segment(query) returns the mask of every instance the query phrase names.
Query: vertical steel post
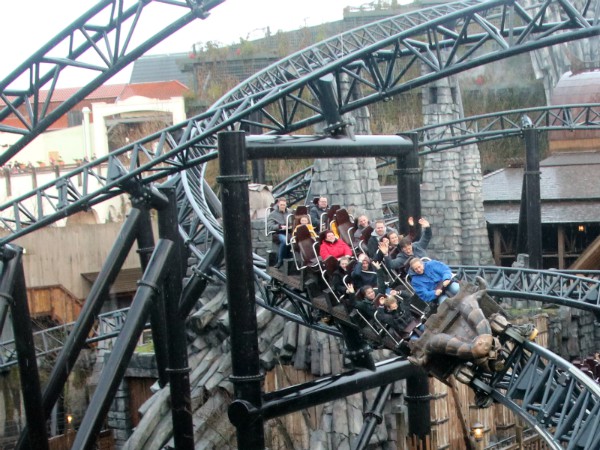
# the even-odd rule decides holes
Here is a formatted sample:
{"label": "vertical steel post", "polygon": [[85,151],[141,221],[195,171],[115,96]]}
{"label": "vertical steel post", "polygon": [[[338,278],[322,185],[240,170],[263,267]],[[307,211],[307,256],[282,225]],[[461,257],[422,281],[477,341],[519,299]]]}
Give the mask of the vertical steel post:
{"label": "vertical steel post", "polygon": [[[223,229],[225,248],[225,264],[227,275],[227,295],[228,293],[232,362],[232,374],[230,378],[234,386],[234,396],[249,410],[260,410],[262,401],[261,396],[261,384],[263,377],[260,373],[253,267],[250,227],[247,161],[244,132],[220,132],[218,136],[218,146],[220,169],[218,180],[222,187]],[[252,419],[236,425],[238,449],[249,450],[264,449],[264,419],[258,414],[254,414]]]}
{"label": "vertical steel post", "polygon": [[43,405],[31,320],[28,304],[24,271],[22,263],[22,248],[13,247],[16,251],[15,256],[7,263],[14,266],[14,282],[12,291],[13,299],[11,306],[16,347],[19,365],[20,378],[28,429],[30,449],[43,450],[48,449],[48,438],[46,430],[46,418]]}
{"label": "vertical steel post", "polygon": [[[263,134],[263,128],[259,125],[261,118],[261,114],[257,111],[253,111],[250,115],[248,119],[251,123],[243,123],[240,128],[249,133],[247,134],[254,135],[259,135]],[[266,178],[265,159],[256,159],[251,161],[252,167],[252,180],[254,183],[258,183],[262,184],[266,183]]]}
{"label": "vertical steel post", "polygon": [[386,404],[392,390],[393,384],[388,384],[388,385],[380,387],[374,400],[371,410],[365,413],[365,421],[361,430],[352,447],[353,450],[365,450],[369,445],[370,440],[377,425],[382,423],[383,419],[383,414],[382,412]]}
{"label": "vertical steel post", "polygon": [[541,208],[540,181],[540,157],[538,136],[538,132],[534,127],[522,129],[526,148],[525,181],[526,196],[527,238],[527,246],[529,257],[529,267],[533,269],[541,269],[543,265],[542,256],[542,245],[541,241],[542,235]]}
{"label": "vertical steel post", "polygon": [[95,441],[118,388],[123,378],[141,334],[147,321],[153,298],[160,295],[159,287],[167,272],[172,258],[173,243],[168,240],[159,240],[148,267],[140,281],[126,320],[113,347],[110,356],[103,369],[93,396],[76,435],[72,448],[79,450],[91,450],[95,445]]}
{"label": "vertical steel post", "polygon": [[[168,365],[168,360],[166,323],[164,319],[164,309],[162,296],[158,296],[152,304],[150,315],[150,319],[155,356],[157,363],[159,387],[164,387],[168,381],[168,377],[166,373],[166,369]],[[142,273],[144,273],[147,267],[154,249],[155,244],[149,208],[143,208],[138,225],[137,236],[138,252]]]}
{"label": "vertical steel post", "polygon": [[415,449],[428,449],[431,441],[430,395],[429,390],[429,383],[427,374],[422,369],[413,375],[407,378],[406,386],[407,392],[406,399],[408,406],[408,413],[409,441],[418,443]]}
{"label": "vertical steel post", "polygon": [[408,218],[412,216],[416,224],[421,215],[420,183],[421,181],[419,162],[417,133],[412,133],[403,135],[411,139],[413,143],[413,149],[407,154],[397,158],[395,174],[397,175],[398,219],[399,217],[398,231],[404,235],[408,235],[410,231],[408,224]]}
{"label": "vertical steel post", "polygon": [[[62,392],[65,383],[84,345],[95,320],[101,309],[104,302],[108,295],[110,287],[116,278],[135,240],[138,221],[141,213],[139,209],[133,207],[120,230],[119,236],[106,259],[99,274],[88,295],[75,325],[56,360],[43,394],[43,409],[48,416]],[[28,435],[24,428],[15,449],[24,449],[29,447]]]}
{"label": "vertical steel post", "polygon": [[168,371],[171,399],[171,410],[175,448],[179,450],[194,450],[193,420],[192,413],[190,379],[189,375],[191,370],[188,364],[187,343],[185,317],[181,317],[179,313],[179,307],[182,290],[182,282],[185,272],[184,267],[187,259],[183,254],[183,243],[178,230],[178,222],[177,205],[175,188],[169,187],[160,190],[168,199],[168,204],[165,208],[158,211],[159,229],[159,235],[161,239],[168,239],[175,243],[169,262],[170,268],[165,281],[164,296],[165,317],[168,324],[168,354],[169,364]]}

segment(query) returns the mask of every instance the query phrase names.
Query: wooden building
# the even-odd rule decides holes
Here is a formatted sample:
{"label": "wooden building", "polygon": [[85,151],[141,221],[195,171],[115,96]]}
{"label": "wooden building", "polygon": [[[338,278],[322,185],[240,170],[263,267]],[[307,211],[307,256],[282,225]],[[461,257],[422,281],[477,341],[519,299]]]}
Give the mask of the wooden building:
{"label": "wooden building", "polygon": [[[600,234],[600,186],[597,182],[600,172],[600,152],[571,152],[554,154],[540,163],[541,178],[540,182],[542,225],[542,246],[543,268],[548,268],[568,269],[596,239]],[[523,167],[508,167],[484,176],[483,191],[485,216],[488,227],[494,259],[497,265],[510,266],[517,258],[517,236],[524,171]],[[592,270],[599,267],[584,267]]]}
{"label": "wooden building", "polygon": [[[540,186],[542,225],[542,248],[543,268],[574,269],[600,269],[600,187],[597,181],[600,177],[600,130],[581,131],[549,131],[549,157],[540,162]],[[484,210],[489,232],[491,245],[496,265],[510,266],[516,259],[517,234],[524,167],[508,167],[486,175],[483,180]],[[600,69],[577,73],[566,72],[561,78],[554,89],[550,104],[554,105],[600,103]]]}

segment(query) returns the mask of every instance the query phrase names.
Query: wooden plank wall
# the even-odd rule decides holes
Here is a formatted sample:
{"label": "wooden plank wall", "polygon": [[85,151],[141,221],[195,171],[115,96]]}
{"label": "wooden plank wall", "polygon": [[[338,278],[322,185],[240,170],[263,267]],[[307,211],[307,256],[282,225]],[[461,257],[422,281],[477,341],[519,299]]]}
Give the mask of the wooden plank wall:
{"label": "wooden plank wall", "polygon": [[[14,243],[24,248],[23,262],[27,288],[34,288],[46,286],[61,285],[79,299],[84,299],[89,292],[90,284],[80,274],[100,271],[105,260],[111,249],[118,238],[122,223],[107,223],[91,225],[75,224],[62,227],[47,227],[17,239]],[[124,264],[123,269],[140,267],[139,260],[136,252],[137,247],[135,243]],[[0,235],[6,235],[6,230],[0,231]]]}
{"label": "wooden plank wall", "polygon": [[80,313],[83,302],[62,286],[50,286],[27,289],[28,303],[31,317],[49,316],[55,322],[60,324],[74,322]]}
{"label": "wooden plank wall", "polygon": [[[298,448],[310,448],[309,433],[310,429],[318,429],[318,425],[317,421],[321,414],[324,405],[317,405],[319,406],[307,408],[299,412],[272,419],[265,423],[265,431],[270,437],[270,449],[275,450],[286,450],[290,448],[290,441],[286,438],[290,437]],[[293,366],[285,365],[276,365],[273,370],[266,372],[264,387],[264,392],[269,392],[289,386],[311,381],[315,378],[307,371],[294,369]],[[280,430],[286,430],[283,434]]]}

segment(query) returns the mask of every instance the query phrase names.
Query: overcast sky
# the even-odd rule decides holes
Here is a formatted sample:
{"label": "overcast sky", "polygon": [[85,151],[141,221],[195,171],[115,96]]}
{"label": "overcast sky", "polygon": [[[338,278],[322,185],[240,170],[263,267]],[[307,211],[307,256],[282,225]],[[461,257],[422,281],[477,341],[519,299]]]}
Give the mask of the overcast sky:
{"label": "overcast sky", "polygon": [[[189,51],[195,42],[217,41],[223,44],[238,42],[240,38],[263,37],[265,28],[269,26],[272,33],[304,27],[342,19],[344,6],[358,6],[370,3],[364,0],[227,0],[214,8],[210,16],[205,20],[197,19],[148,52],[147,54],[176,53]],[[45,43],[90,8],[95,2],[91,0],[45,0],[19,1],[5,0],[3,20],[0,29],[0,80],[4,78]],[[160,26],[160,21],[165,19],[166,14],[153,14],[143,25],[149,29]],[[130,67],[112,79],[111,83],[128,81],[130,72]],[[64,79],[63,84],[79,85]],[[176,8],[168,7],[173,13]]]}

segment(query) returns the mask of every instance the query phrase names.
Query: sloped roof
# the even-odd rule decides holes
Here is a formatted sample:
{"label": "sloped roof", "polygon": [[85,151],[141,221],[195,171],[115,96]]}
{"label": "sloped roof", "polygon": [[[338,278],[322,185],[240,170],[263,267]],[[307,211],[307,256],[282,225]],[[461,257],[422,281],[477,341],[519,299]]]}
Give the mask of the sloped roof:
{"label": "sloped roof", "polygon": [[155,82],[169,80],[176,80],[187,86],[191,86],[191,74],[182,72],[179,61],[186,60],[190,57],[187,53],[173,53],[175,54],[153,55],[149,55],[138,58],[134,63],[133,69],[131,74],[130,83],[142,83]]}
{"label": "sloped roof", "polygon": [[[555,154],[540,163],[541,176],[540,181],[540,192],[542,201],[555,200],[600,200],[600,184],[598,180],[600,176],[600,152],[582,152],[576,153]],[[483,194],[484,202],[495,202],[520,201],[523,180],[524,168],[504,168],[483,177]]]}
{"label": "sloped roof", "polygon": [[180,82],[175,80],[170,81],[141,83],[126,85],[119,97],[119,100],[125,100],[130,97],[139,96],[162,100],[167,100],[173,97],[182,97],[188,90],[187,86]]}
{"label": "sloped roof", "polygon": [[[117,98],[121,93],[127,84],[115,84],[113,85],[102,85],[88,95],[86,96],[86,100],[92,100]],[[59,88],[54,91],[51,100],[53,102],[64,102],[76,93],[80,89],[78,86],[74,88]],[[40,90],[40,101],[44,101],[47,99],[49,91],[47,90]]]}
{"label": "sloped roof", "polygon": [[[542,222],[548,224],[554,223],[591,222],[600,222],[600,185],[597,181],[600,176],[600,152],[578,152],[572,153],[555,154],[540,162],[540,189]],[[524,168],[505,168],[484,176],[483,181],[484,210],[486,221],[491,224],[517,224],[519,217]]]}
{"label": "sloped roof", "polygon": [[[600,204],[597,202],[544,202],[541,206],[541,221],[545,224],[574,223],[573,222],[581,223],[600,222]],[[485,216],[486,221],[492,225],[509,224],[518,224],[519,220],[520,207],[520,203],[502,203],[498,204],[484,204]]]}

